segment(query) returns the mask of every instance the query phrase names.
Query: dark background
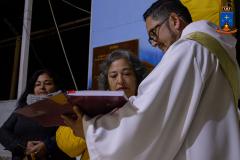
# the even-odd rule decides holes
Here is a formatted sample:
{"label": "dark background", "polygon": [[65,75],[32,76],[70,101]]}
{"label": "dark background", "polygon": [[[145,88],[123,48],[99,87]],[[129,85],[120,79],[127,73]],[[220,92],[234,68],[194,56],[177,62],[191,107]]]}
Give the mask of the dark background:
{"label": "dark background", "polygon": [[[15,39],[2,43],[3,40],[16,37],[6,23],[3,18],[6,18],[21,36],[22,32],[23,26],[23,16],[25,0],[0,0],[0,85],[0,100],[8,100],[10,96],[11,83],[15,50]],[[50,32],[39,34],[36,36],[31,36],[31,42],[33,49],[30,45],[29,53],[28,72],[28,78],[37,70],[42,69],[41,65],[37,58],[38,57],[44,67],[54,70],[60,77],[65,85],[66,89],[69,90],[75,89],[75,87],[66,62],[59,38],[55,30]],[[87,20],[80,23],[64,28],[60,29],[62,39],[69,62],[75,79],[77,84],[78,90],[83,90],[87,89],[88,62],[89,52],[90,21],[91,20]],[[55,27],[48,0],[33,0],[31,32],[47,29],[53,27]],[[60,0],[51,0],[51,3],[58,26],[64,24],[84,18],[90,17],[90,14],[80,10]],[[91,12],[91,0],[86,0],[82,1],[78,0],[68,0],[66,1],[78,7]],[[240,1],[235,0],[235,20],[236,28],[240,30]],[[237,59],[240,63],[240,45],[238,41],[236,46],[237,50]],[[238,31],[236,35],[238,40],[240,36],[240,31]],[[86,25],[83,27],[78,27],[81,25]],[[35,51],[34,54],[33,47]]]}
{"label": "dark background", "polygon": [[[15,37],[15,35],[3,19],[6,18],[12,25],[20,35],[22,35],[23,23],[23,16],[25,0],[1,0],[0,3],[0,75],[0,85],[1,83],[0,92],[0,100],[8,100],[10,96],[11,83],[13,68],[13,63],[15,51],[15,45],[16,41],[15,39],[2,43],[1,41]],[[35,36],[31,36],[31,40],[32,48],[31,45],[29,51],[28,74],[28,79],[36,71],[42,68],[40,61],[44,68],[52,69],[60,76],[67,90],[71,90],[75,88],[61,45],[58,35],[55,30]],[[90,24],[90,19],[85,21],[60,29],[60,33],[67,56],[76,82],[78,90],[87,90],[87,84],[88,66],[89,48]],[[31,33],[41,30],[47,29],[55,26],[49,4],[48,0],[33,0],[32,15]],[[80,10],[60,0],[51,0],[52,7],[57,24],[60,25],[85,18],[90,17],[90,14]],[[68,0],[66,1],[78,7],[91,12],[91,0],[78,1],[72,0]],[[82,27],[78,26],[85,25]]]}

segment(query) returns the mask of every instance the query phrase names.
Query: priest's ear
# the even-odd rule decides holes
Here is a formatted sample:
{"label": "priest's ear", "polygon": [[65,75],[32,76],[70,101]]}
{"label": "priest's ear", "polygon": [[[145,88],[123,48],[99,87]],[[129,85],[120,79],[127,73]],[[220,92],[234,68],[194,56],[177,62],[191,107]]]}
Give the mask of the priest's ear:
{"label": "priest's ear", "polygon": [[178,14],[174,13],[171,13],[170,17],[169,17],[171,25],[176,29],[179,30],[181,25],[181,20]]}

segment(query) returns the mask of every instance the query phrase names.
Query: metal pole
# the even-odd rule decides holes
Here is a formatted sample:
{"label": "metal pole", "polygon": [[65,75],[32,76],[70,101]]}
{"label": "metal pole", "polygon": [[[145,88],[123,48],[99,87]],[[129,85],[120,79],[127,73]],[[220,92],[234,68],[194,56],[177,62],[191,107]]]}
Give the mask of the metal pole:
{"label": "metal pole", "polygon": [[[87,89],[91,90],[92,86],[92,84],[93,83],[89,84],[89,83],[90,78],[92,83],[92,81],[92,76],[91,78],[92,74],[92,69],[90,65],[94,65],[90,62],[93,62],[91,58],[91,36],[93,31],[92,30],[92,17],[93,19],[92,14],[93,8],[93,4],[92,0],[91,1],[91,15],[90,19],[91,19],[90,25],[90,29],[89,42],[89,52],[88,67],[88,74],[87,85]],[[91,85],[91,87],[89,87],[90,85]],[[91,73],[90,71],[91,68]]]}
{"label": "metal pole", "polygon": [[30,37],[31,27],[32,10],[32,6],[33,0],[25,0],[24,16],[23,23],[22,41],[21,53],[20,64],[19,75],[18,92],[18,99],[23,92],[26,87],[27,79],[28,64],[29,52]]}
{"label": "metal pole", "polygon": [[18,36],[16,39],[16,45],[14,59],[13,69],[12,76],[11,88],[10,97],[11,101],[13,99],[16,99],[16,92],[17,78],[18,68],[20,53],[20,39]]}

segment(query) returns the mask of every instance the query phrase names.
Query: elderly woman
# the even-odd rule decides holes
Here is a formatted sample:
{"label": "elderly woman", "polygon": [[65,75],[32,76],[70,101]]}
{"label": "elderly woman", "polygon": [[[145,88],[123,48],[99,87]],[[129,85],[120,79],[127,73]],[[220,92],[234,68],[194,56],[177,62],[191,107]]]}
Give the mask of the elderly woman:
{"label": "elderly woman", "polygon": [[[137,57],[128,50],[117,50],[109,54],[103,62],[100,67],[100,75],[98,79],[99,85],[99,90],[103,90],[118,91],[123,90],[128,98],[134,95],[137,95],[137,90],[138,86],[147,75],[148,71],[147,69]],[[71,128],[67,127],[60,127],[57,133],[57,141],[59,148],[72,157],[78,156],[82,154],[81,160],[86,160],[90,159],[88,153],[86,143],[83,139],[79,137],[75,137],[73,131],[76,132],[79,128],[77,121],[80,120],[81,122],[81,118],[74,122],[76,124],[74,125],[72,120],[66,117],[63,118],[69,123]],[[68,138],[66,141],[66,137]]]}
{"label": "elderly woman", "polygon": [[[0,129],[0,143],[5,147],[12,152],[12,160],[19,160],[31,158],[43,159],[47,160],[52,159],[64,160],[73,159],[60,150],[56,144],[56,132],[58,128],[57,126],[51,127],[44,127],[36,121],[26,117],[16,114],[12,114],[3,125]],[[59,78],[53,71],[47,70],[39,70],[32,76],[24,92],[18,101],[16,110],[21,108],[25,106],[46,98],[59,94],[65,91],[61,82]]]}
{"label": "elderly woman", "polygon": [[131,96],[136,95],[138,86],[141,82],[146,76],[147,75],[147,71],[146,69],[140,60],[133,54],[130,51],[126,50],[118,50],[114,51],[105,59],[100,67],[100,75],[98,79],[99,85],[99,90],[108,90],[114,91],[123,90],[128,98]]}

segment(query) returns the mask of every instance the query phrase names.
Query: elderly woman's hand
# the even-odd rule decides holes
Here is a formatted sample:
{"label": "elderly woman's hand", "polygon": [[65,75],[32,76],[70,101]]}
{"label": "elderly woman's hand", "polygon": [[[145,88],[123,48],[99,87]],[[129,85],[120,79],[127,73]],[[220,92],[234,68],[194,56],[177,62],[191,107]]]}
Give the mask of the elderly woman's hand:
{"label": "elderly woman's hand", "polygon": [[77,105],[74,105],[73,108],[78,117],[76,121],[69,117],[64,115],[62,115],[62,117],[65,121],[63,122],[65,123],[72,129],[74,134],[76,137],[80,137],[84,139],[85,139],[84,131],[83,129],[82,118],[84,114],[82,112]]}

